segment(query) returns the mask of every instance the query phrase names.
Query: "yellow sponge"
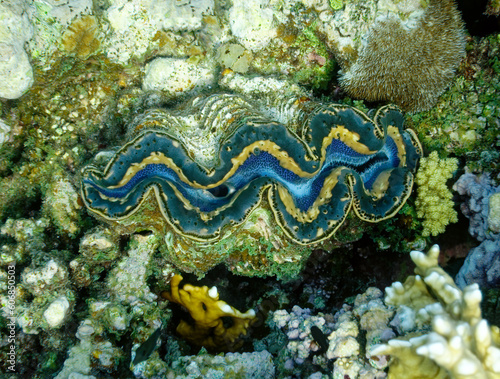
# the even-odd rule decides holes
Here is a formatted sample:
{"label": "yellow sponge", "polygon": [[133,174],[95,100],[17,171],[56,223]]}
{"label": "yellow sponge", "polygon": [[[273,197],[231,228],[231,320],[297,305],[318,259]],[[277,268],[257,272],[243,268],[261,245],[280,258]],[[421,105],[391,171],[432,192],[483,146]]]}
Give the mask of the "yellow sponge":
{"label": "yellow sponge", "polygon": [[[183,278],[179,275],[175,275],[172,279],[170,292],[163,292],[162,296],[170,301],[174,302],[183,306],[189,311],[194,323],[189,323],[182,319],[176,330],[184,338],[191,343],[198,346],[203,346],[209,350],[224,351],[233,351],[240,347],[242,342],[240,338],[241,335],[246,335],[249,327],[256,318],[254,310],[251,309],[244,313],[239,312],[238,310],[219,299],[219,295],[216,287],[209,288],[206,286],[198,287],[188,284],[184,285],[182,289],[179,289],[179,284]],[[230,317],[232,320],[232,325],[226,327],[223,322],[223,317]]]}

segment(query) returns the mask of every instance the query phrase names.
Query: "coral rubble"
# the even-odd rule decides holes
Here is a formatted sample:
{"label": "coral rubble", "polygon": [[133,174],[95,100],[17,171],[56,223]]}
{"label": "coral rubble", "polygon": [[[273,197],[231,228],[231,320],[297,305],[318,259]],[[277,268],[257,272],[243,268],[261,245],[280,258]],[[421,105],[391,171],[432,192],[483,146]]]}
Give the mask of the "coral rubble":
{"label": "coral rubble", "polygon": [[146,361],[144,365],[139,366],[133,370],[134,373],[137,378],[152,378],[157,377],[177,379],[218,378],[227,378],[272,379],[276,377],[276,370],[270,353],[266,351],[246,353],[228,353],[224,355],[213,355],[201,353],[195,356],[183,356],[175,359],[169,367],[160,359],[156,356]]}
{"label": "coral rubble", "polygon": [[30,88],[33,83],[33,72],[29,57],[24,48],[24,43],[33,36],[33,28],[26,13],[27,4],[22,1],[7,1],[0,3],[0,98],[13,99],[17,99]]}

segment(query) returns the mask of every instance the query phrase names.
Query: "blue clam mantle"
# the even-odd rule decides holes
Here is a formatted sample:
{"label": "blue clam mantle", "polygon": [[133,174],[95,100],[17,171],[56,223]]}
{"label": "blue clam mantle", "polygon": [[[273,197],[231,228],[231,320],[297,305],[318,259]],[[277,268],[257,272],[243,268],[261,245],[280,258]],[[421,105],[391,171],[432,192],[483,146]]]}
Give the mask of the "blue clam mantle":
{"label": "blue clam mantle", "polygon": [[[422,150],[413,132],[402,128],[403,117],[398,110],[390,106],[379,109],[372,120],[360,111],[348,106],[297,100],[296,104],[302,124],[298,128],[265,119],[255,111],[236,112],[234,116],[219,113],[219,121],[225,123],[223,135],[219,143],[217,163],[211,167],[204,167],[191,158],[192,154],[175,134],[166,125],[138,126],[138,135],[117,151],[102,173],[94,165],[83,169],[82,192],[85,203],[90,211],[109,220],[124,220],[141,211],[141,205],[145,198],[154,194],[165,222],[178,233],[195,240],[217,241],[223,228],[243,223],[251,211],[260,204],[267,201],[278,224],[289,238],[301,244],[318,242],[331,236],[343,222],[351,207],[361,219],[374,222],[393,216],[402,206],[411,192],[414,169]],[[198,110],[201,114],[211,102],[207,101]],[[206,125],[215,122],[210,116],[203,121]]]}

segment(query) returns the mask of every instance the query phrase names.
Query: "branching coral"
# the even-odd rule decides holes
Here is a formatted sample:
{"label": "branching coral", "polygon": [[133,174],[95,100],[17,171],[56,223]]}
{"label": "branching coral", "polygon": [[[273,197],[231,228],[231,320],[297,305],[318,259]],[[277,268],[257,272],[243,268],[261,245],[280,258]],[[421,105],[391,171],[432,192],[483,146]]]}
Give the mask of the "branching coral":
{"label": "branching coral", "polygon": [[446,185],[446,181],[451,178],[453,173],[457,168],[458,163],[457,159],[452,158],[444,159],[439,159],[437,152],[433,151],[427,158],[421,158],[421,165],[416,176],[416,182],[418,186],[416,203],[417,212],[417,216],[424,219],[423,223],[424,229],[422,235],[427,236],[431,235],[435,236],[443,232],[447,224],[457,222],[457,214],[453,207],[452,194]]}
{"label": "branching coral", "polygon": [[438,265],[439,247],[435,244],[427,254],[416,251],[411,252],[411,258],[416,263],[415,275],[408,278],[404,284],[397,282],[387,288],[385,302],[396,307],[401,318],[404,307],[409,323],[418,326],[411,335],[418,335],[409,339],[392,339],[386,344],[377,346],[370,351],[370,355],[382,355],[387,354],[392,356],[388,377],[402,379],[415,378],[464,378],[489,379],[500,378],[500,329],[496,326],[490,326],[486,320],[482,319],[480,304],[482,297],[481,292],[476,284],[466,287],[463,291],[459,289],[450,276]]}
{"label": "branching coral", "polygon": [[[169,300],[185,307],[189,312],[194,321],[194,325],[182,320],[177,327],[177,332],[188,341],[196,345],[205,347],[212,350],[235,350],[241,344],[240,335],[246,335],[249,327],[255,319],[255,311],[251,309],[244,313],[239,312],[238,310],[219,299],[219,295],[216,287],[209,288],[206,286],[198,287],[188,284],[184,285],[182,289],[179,289],[179,285],[183,278],[179,275],[175,275],[170,282],[171,288],[170,292],[163,292],[162,296]],[[232,325],[228,327],[224,326],[223,317],[230,317],[232,320]]]}

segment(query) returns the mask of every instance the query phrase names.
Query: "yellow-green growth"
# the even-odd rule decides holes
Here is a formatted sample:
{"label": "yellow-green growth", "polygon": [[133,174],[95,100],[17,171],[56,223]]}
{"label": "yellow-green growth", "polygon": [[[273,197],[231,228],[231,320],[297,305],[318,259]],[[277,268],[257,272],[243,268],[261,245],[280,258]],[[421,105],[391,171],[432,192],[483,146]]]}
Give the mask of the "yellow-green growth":
{"label": "yellow-green growth", "polygon": [[458,160],[454,158],[439,159],[437,152],[435,150],[426,158],[421,159],[420,167],[416,175],[417,191],[416,207],[417,211],[417,216],[424,219],[423,223],[424,229],[422,235],[427,236],[431,235],[435,236],[443,232],[447,224],[457,222],[457,214],[453,207],[452,194],[446,184],[447,180],[451,178],[458,165]]}
{"label": "yellow-green growth", "polygon": [[341,0],[330,0],[329,2],[332,9],[335,10],[339,10],[343,8],[344,4],[345,3]]}

